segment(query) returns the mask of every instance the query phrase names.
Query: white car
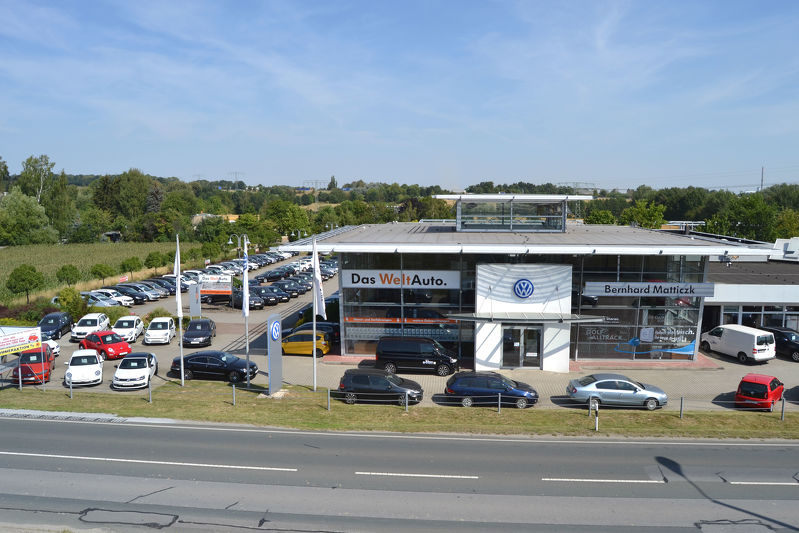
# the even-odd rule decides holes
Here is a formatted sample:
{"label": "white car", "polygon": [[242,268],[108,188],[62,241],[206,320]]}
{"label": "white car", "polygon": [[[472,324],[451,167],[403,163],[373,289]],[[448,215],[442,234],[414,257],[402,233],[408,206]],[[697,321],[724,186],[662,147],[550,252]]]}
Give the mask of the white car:
{"label": "white car", "polygon": [[157,317],[152,320],[146,330],[144,336],[144,344],[151,344],[158,343],[169,344],[176,334],[175,325],[174,320],[170,317]]}
{"label": "white car", "polygon": [[112,388],[119,389],[147,388],[153,376],[158,374],[158,363],[155,354],[146,352],[134,352],[124,357],[117,367],[112,382]]}
{"label": "white car", "polygon": [[103,379],[103,370],[102,361],[95,350],[91,349],[82,349],[74,351],[69,361],[65,362],[67,368],[65,376],[65,386],[71,385],[75,386],[84,385],[96,385],[102,383]]}
{"label": "white car", "polygon": [[44,343],[50,346],[51,351],[54,357],[58,357],[60,354],[60,348],[59,344],[55,341],[51,339],[49,340],[45,340]]}
{"label": "white car", "polygon": [[97,289],[90,292],[97,294],[102,294],[118,302],[122,305],[128,307],[133,306],[134,302],[133,298],[124,295],[115,290],[111,289]]}
{"label": "white car", "polygon": [[221,275],[229,275],[233,276],[237,274],[235,271],[227,267],[220,265],[209,265],[206,269],[207,271],[215,273]]}
{"label": "white car", "polygon": [[110,325],[110,321],[107,315],[103,313],[89,313],[80,319],[71,332],[71,341],[78,341],[84,339],[88,334],[109,329]]}
{"label": "white car", "polygon": [[[180,278],[182,283],[188,285],[193,285],[198,283],[194,280],[186,276],[181,274]],[[174,282],[175,278],[175,274],[167,274],[160,277],[168,279]]]}
{"label": "white car", "polygon": [[122,339],[129,343],[134,343],[144,331],[144,324],[141,318],[135,315],[131,315],[120,317],[113,326],[111,330],[118,334]]}

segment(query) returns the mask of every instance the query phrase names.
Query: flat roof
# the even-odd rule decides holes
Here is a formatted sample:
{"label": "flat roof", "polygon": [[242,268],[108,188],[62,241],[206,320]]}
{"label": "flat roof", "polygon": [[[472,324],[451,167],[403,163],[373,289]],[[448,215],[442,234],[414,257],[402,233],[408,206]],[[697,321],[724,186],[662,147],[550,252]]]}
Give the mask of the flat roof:
{"label": "flat roof", "polygon": [[727,266],[723,263],[710,262],[707,276],[709,282],[733,285],[799,285],[799,264],[791,262],[771,261],[764,263],[757,263],[733,261]]}
{"label": "flat roof", "polygon": [[590,195],[557,195],[535,194],[440,194],[432,196],[433,198],[445,200],[457,200],[477,203],[496,202],[506,202],[511,201],[537,203],[557,203],[565,201],[587,201],[595,199]]}
{"label": "flat roof", "polygon": [[[456,232],[454,222],[429,222],[374,224],[346,227],[316,235],[318,252],[388,253],[477,254],[542,254],[565,255],[573,254],[588,255],[690,255],[713,256],[712,260],[720,260],[724,255],[746,257],[765,261],[773,251],[770,245],[766,247],[711,239],[627,226],[609,225],[567,224],[565,232],[546,233],[530,232]],[[279,246],[280,250],[312,251],[312,237]]]}

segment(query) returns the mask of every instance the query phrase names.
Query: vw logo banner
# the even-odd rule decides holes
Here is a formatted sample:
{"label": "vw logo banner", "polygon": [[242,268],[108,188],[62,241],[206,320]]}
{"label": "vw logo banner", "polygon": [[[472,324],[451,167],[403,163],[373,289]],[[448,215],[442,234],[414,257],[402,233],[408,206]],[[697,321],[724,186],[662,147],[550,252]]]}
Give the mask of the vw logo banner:
{"label": "vw logo banner", "polygon": [[514,283],[513,288],[513,294],[519,298],[524,299],[528,298],[533,295],[534,289],[534,285],[530,280],[526,279],[519,279]]}

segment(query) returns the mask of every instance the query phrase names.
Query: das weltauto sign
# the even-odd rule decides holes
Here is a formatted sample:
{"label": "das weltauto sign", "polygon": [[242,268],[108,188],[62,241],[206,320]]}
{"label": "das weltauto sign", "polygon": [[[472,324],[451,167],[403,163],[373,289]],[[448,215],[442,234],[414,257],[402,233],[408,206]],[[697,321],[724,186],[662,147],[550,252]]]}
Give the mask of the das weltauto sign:
{"label": "das weltauto sign", "polygon": [[342,286],[348,288],[366,287],[371,288],[403,288],[456,289],[460,288],[460,271],[420,270],[343,270],[341,278]]}

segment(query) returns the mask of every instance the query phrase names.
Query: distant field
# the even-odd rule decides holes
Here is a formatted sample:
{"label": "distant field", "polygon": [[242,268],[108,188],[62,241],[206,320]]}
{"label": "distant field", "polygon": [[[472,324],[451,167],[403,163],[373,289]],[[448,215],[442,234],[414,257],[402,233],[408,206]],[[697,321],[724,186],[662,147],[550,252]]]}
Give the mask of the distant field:
{"label": "distant field", "polygon": [[[0,300],[6,302],[12,297],[6,288],[6,281],[11,271],[21,264],[30,264],[45,275],[46,290],[53,290],[61,287],[55,277],[56,272],[62,265],[73,264],[81,272],[83,280],[91,279],[89,272],[93,264],[104,263],[117,269],[122,261],[134,256],[139,257],[143,262],[150,252],[156,251],[173,255],[175,251],[175,242],[157,243],[106,243],[11,246],[0,249]],[[199,247],[199,243],[182,243],[181,248],[182,256],[191,248]],[[166,273],[166,266],[159,269]]]}

